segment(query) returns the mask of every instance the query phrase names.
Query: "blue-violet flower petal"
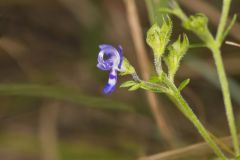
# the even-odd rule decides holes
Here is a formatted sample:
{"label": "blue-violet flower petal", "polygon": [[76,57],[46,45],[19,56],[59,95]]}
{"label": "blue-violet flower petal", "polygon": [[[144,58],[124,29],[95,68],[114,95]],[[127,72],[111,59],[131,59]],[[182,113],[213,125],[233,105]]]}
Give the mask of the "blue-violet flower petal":
{"label": "blue-violet flower petal", "polygon": [[110,71],[109,76],[108,82],[105,86],[103,90],[104,93],[106,94],[111,93],[115,89],[117,81],[117,71],[121,71],[122,69],[123,55],[123,51],[121,46],[117,47],[119,48],[117,49],[110,45],[106,44],[101,44],[103,45],[99,45],[100,51],[98,55],[98,62],[97,67],[101,70],[106,71]]}

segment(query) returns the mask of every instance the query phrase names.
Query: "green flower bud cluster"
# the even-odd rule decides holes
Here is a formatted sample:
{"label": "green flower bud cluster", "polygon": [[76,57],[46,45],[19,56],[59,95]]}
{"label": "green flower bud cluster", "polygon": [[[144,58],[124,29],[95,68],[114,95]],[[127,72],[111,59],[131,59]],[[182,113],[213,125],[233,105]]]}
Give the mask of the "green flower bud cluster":
{"label": "green flower bud cluster", "polygon": [[[162,67],[162,59],[163,59],[168,69],[168,75],[167,73],[168,78],[172,81],[174,80],[174,76],[177,71],[179,67],[180,61],[187,51],[189,46],[189,42],[187,37],[186,35],[180,36],[179,37],[177,41],[172,44],[169,44],[170,38],[171,38],[172,28],[172,23],[170,18],[168,17],[167,21],[163,19],[163,23],[160,28],[159,24],[155,24],[148,30],[147,35],[147,41],[148,45],[152,48],[154,55],[156,72],[157,72],[160,77],[163,72]],[[168,52],[166,54],[166,48]]]}
{"label": "green flower bud cluster", "polygon": [[[139,78],[134,81],[128,81],[122,84],[121,87],[127,87],[131,91],[141,88],[147,90],[149,90],[153,92],[162,93],[162,92],[170,94],[172,93],[171,85],[174,84],[174,77],[180,65],[181,60],[186,53],[190,44],[186,35],[180,36],[173,44],[169,44],[171,36],[172,30],[172,21],[168,16],[167,20],[163,20],[163,24],[160,26],[156,23],[149,29],[147,33],[147,37],[146,41],[153,51],[154,55],[155,67],[157,75],[152,77],[147,81],[140,80]],[[123,65],[126,70],[128,74],[136,74],[134,69],[129,64],[126,60]],[[178,90],[181,91],[189,83],[189,79],[184,81],[180,85]],[[162,62],[164,62],[167,67],[167,72],[163,71]],[[123,75],[123,71],[121,74]]]}
{"label": "green flower bud cluster", "polygon": [[208,18],[203,14],[197,14],[192,16],[191,16],[183,22],[183,27],[193,32],[198,35],[199,38],[208,45],[212,45],[210,44],[214,43],[214,39],[208,28]]}

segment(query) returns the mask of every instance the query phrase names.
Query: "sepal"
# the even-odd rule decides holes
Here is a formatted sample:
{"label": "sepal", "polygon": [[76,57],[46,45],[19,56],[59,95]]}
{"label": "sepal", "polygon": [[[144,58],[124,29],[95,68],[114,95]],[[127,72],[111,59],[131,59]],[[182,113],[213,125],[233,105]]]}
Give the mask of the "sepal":
{"label": "sepal", "polygon": [[131,87],[136,84],[138,83],[134,81],[127,81],[123,83],[120,85],[120,88],[124,88]]}
{"label": "sepal", "polygon": [[124,75],[133,74],[135,73],[135,69],[134,68],[124,56],[124,58],[122,64],[121,70],[118,72],[120,72],[119,75],[124,76]]}
{"label": "sepal", "polygon": [[169,52],[168,53],[164,58],[164,60],[168,68],[168,77],[172,80],[173,80],[176,73],[179,67],[180,63],[181,60],[186,53],[189,47],[189,41],[186,35],[184,35],[183,34],[182,39],[180,35],[178,39],[178,40],[172,44],[172,45],[168,47]]}

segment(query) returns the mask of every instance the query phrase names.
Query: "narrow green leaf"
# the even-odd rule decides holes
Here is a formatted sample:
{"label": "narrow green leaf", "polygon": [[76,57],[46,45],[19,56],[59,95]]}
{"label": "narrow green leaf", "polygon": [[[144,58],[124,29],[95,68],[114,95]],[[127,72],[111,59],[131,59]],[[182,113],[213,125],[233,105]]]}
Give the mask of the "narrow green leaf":
{"label": "narrow green leaf", "polygon": [[237,14],[234,14],[234,15],[229,25],[223,35],[221,39],[221,41],[222,43],[227,36],[231,30],[235,23],[237,19]]}
{"label": "narrow green leaf", "polygon": [[181,82],[181,83],[178,88],[178,89],[180,92],[190,83],[190,79],[189,78],[185,80]]}
{"label": "narrow green leaf", "polygon": [[174,11],[172,9],[168,8],[161,7],[158,11],[164,13],[170,14],[174,14]]}
{"label": "narrow green leaf", "polygon": [[165,91],[165,94],[167,89],[163,87],[159,88],[147,85],[141,85],[141,88],[145,90],[157,93],[164,93]]}
{"label": "narrow green leaf", "polygon": [[48,98],[72,102],[78,104],[82,106],[94,108],[104,109],[117,110],[128,111],[132,111],[132,108],[126,104],[105,98],[93,96],[88,95],[84,94],[77,90],[72,88],[68,88],[61,86],[44,85],[32,84],[0,84],[0,95],[5,96],[23,96],[41,98]]}
{"label": "narrow green leaf", "polygon": [[141,87],[141,83],[137,83],[139,84],[134,85],[127,90],[131,91],[134,91],[140,88]]}
{"label": "narrow green leaf", "polygon": [[123,83],[120,85],[120,88],[124,88],[133,86],[134,85],[138,83],[134,81],[127,81]]}

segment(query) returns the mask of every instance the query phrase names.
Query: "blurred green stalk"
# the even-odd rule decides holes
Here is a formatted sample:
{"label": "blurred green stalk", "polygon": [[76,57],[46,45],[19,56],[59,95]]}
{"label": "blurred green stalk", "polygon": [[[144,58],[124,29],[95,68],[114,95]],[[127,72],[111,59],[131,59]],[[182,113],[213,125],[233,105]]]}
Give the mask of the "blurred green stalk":
{"label": "blurred green stalk", "polygon": [[134,112],[133,108],[130,106],[121,102],[119,102],[105,98],[97,97],[84,94],[78,90],[72,88],[68,88],[61,86],[56,86],[33,84],[0,84],[0,95],[13,96],[26,96],[31,97],[46,98],[50,98],[59,100],[68,101],[88,107],[102,109],[108,109],[114,111],[121,111]]}
{"label": "blurred green stalk", "polygon": [[167,7],[169,2],[168,0],[145,0],[145,3],[147,8],[149,19],[151,24],[155,23],[153,22],[161,23],[163,19],[161,18],[165,15],[163,13],[159,12],[158,11],[159,8],[162,7]]}

